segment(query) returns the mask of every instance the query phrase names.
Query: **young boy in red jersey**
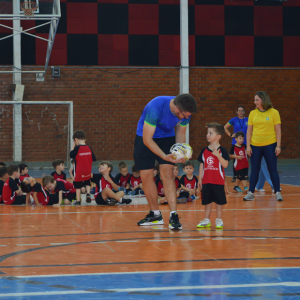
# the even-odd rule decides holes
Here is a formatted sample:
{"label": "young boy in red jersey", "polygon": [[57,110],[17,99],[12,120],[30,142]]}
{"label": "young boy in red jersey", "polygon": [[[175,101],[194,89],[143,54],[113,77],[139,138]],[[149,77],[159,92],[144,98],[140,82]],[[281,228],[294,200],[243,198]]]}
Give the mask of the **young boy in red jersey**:
{"label": "young boy in red jersey", "polygon": [[25,164],[20,164],[18,165],[20,172],[20,177],[17,179],[16,180],[17,185],[20,186],[21,182],[25,179],[23,178],[27,178],[29,177],[28,172],[28,166]]}
{"label": "young boy in red jersey", "polygon": [[248,176],[248,171],[249,165],[246,152],[246,146],[242,143],[244,143],[245,136],[243,132],[239,131],[240,132],[236,132],[235,136],[236,144],[232,146],[230,153],[230,158],[234,159],[234,168],[237,174],[236,185],[234,186],[234,190],[238,192],[243,192],[243,191],[239,186],[239,185],[241,181],[244,187],[244,191],[247,192],[248,190],[247,180]]}
{"label": "young boy in red jersey", "polygon": [[91,148],[85,144],[86,138],[84,131],[76,131],[73,136],[73,147],[69,157],[75,159],[74,170],[74,175],[75,173],[73,184],[76,190],[77,200],[74,205],[81,205],[81,188],[85,187],[87,193],[86,198],[86,203],[91,203],[90,189],[91,185],[90,183],[92,168],[92,163],[97,160]]}
{"label": "young boy in red jersey", "polygon": [[51,173],[51,176],[53,176],[54,180],[59,179],[67,180],[66,179],[66,174],[63,172],[65,169],[64,161],[60,159],[55,159],[52,163],[52,165],[55,170],[55,171]]}
{"label": "young boy in red jersey", "polygon": [[2,196],[3,188],[4,184],[8,177],[7,171],[7,167],[3,166],[4,167],[0,167],[0,203],[2,203],[3,199],[2,201]]}
{"label": "young boy in red jersey", "polygon": [[130,185],[130,189],[131,189],[128,194],[133,196],[136,195],[140,195],[138,194],[144,195],[144,193],[142,189],[142,183],[140,175],[139,170],[136,169],[135,165],[131,166],[132,174],[129,181]]}
{"label": "young boy in red jersey", "polygon": [[200,163],[199,176],[199,181],[198,185],[199,189],[202,189],[202,205],[205,205],[205,218],[197,226],[198,228],[211,227],[210,216],[212,208],[212,203],[215,202],[217,214],[216,225],[216,229],[223,229],[223,224],[222,217],[223,205],[227,203],[224,187],[225,177],[224,168],[228,168],[228,162],[230,159],[226,150],[220,145],[220,141],[225,133],[224,127],[220,124],[216,123],[210,123],[206,125],[208,129],[207,134],[207,141],[211,144],[207,147],[203,148],[198,158]]}
{"label": "young boy in red jersey", "polygon": [[4,184],[3,188],[2,197],[4,204],[9,205],[20,205],[24,204],[29,205],[30,199],[30,194],[26,195],[23,195],[23,193],[18,187],[16,181],[20,177],[19,166],[17,165],[11,165],[7,167],[7,173],[9,177],[7,179]]}
{"label": "young boy in red jersey", "polygon": [[[43,187],[51,191],[55,191],[58,195],[58,203],[53,203],[53,206],[56,207],[63,205],[61,204],[67,205],[72,203],[72,200],[74,200],[76,196],[76,190],[71,182],[64,180],[60,179],[54,180],[53,176],[49,175],[47,175],[43,177],[42,182]],[[64,198],[64,203],[63,201]]]}
{"label": "young boy in red jersey", "polygon": [[99,170],[100,174],[91,174],[91,181],[96,184],[98,188],[98,192],[95,193],[95,200],[98,205],[109,205],[113,206],[117,203],[122,204],[128,204],[133,201],[130,199],[123,199],[124,195],[125,195],[123,191],[114,192],[113,189],[116,191],[118,190],[118,185],[114,181],[114,179],[111,173],[113,169],[113,165],[107,161],[102,161],[99,165]]}
{"label": "young boy in red jersey", "polygon": [[185,175],[182,176],[180,180],[181,192],[179,197],[182,198],[187,198],[187,201],[190,202],[196,199],[196,195],[198,190],[198,181],[197,177],[193,175],[194,170],[194,166],[193,162],[188,160],[189,161],[184,162],[183,166],[183,170],[185,174]]}
{"label": "young boy in red jersey", "polygon": [[120,174],[119,172],[115,177],[115,182],[118,186],[118,191],[122,191],[125,192],[130,189],[130,182],[129,184],[130,176],[131,176],[128,170],[127,164],[124,162],[120,162],[118,166]]}

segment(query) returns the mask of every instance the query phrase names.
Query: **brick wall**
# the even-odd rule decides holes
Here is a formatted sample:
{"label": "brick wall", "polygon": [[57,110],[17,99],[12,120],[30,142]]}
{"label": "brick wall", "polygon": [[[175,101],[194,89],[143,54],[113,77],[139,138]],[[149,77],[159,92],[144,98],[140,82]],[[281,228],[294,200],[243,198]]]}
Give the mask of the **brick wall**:
{"label": "brick wall", "polygon": [[[175,68],[158,69],[94,69],[63,67],[61,71],[61,78],[53,78],[49,71],[44,82],[36,82],[34,75],[30,74],[23,75],[23,83],[25,87],[24,101],[74,101],[74,130],[85,130],[87,137],[87,142],[93,149],[98,160],[104,159],[113,160],[132,160],[132,155],[136,126],[142,111],[147,102],[157,95],[178,95],[179,70]],[[207,143],[205,137],[206,131],[205,124],[209,122],[218,122],[224,124],[235,115],[236,106],[240,104],[245,106],[248,114],[254,108],[253,99],[255,91],[266,90],[270,95],[273,105],[281,113],[283,137],[282,141],[283,151],[281,158],[298,158],[300,153],[300,134],[297,128],[300,122],[299,96],[300,92],[300,70],[214,69],[204,69],[198,68],[190,70],[190,91],[198,101],[199,112],[194,116],[190,128],[190,143],[193,147],[196,159],[199,152]],[[68,113],[60,107],[54,106],[51,111],[57,115],[58,129],[50,114],[44,116],[41,132],[36,125],[31,126],[25,113],[28,109],[23,108],[23,159],[27,161],[50,161],[66,152],[67,135],[64,129]],[[12,115],[8,116],[2,113],[0,117],[0,135],[3,139],[0,155],[0,160],[8,160],[12,155],[12,132],[11,121]],[[12,94],[9,88],[11,81],[11,75],[0,74],[0,100],[12,100]],[[35,122],[39,121],[41,106],[31,109]],[[230,139],[225,137],[222,144],[230,151]],[[5,106],[0,105],[0,113]]]}

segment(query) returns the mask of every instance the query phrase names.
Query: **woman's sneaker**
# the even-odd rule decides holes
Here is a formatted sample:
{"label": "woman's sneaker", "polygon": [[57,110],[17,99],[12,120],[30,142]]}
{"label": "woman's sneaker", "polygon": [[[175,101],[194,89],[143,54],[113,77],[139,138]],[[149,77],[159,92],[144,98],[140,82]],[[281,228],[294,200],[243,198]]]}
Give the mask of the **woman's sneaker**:
{"label": "woman's sneaker", "polygon": [[216,221],[216,229],[223,229],[223,223],[222,219],[217,218]]}
{"label": "woman's sneaker", "polygon": [[200,222],[197,226],[199,228],[206,228],[211,227],[211,223],[209,219],[206,218],[201,221]]}
{"label": "woman's sneaker", "polygon": [[243,192],[240,187],[236,186],[234,188],[235,191],[239,192]]}
{"label": "woman's sneaker", "polygon": [[159,215],[155,215],[153,211],[150,211],[148,215],[146,215],[146,217],[137,223],[137,225],[142,226],[160,225],[163,225],[164,223],[163,218],[161,213],[161,211]]}
{"label": "woman's sneaker", "polygon": [[283,198],[280,192],[278,192],[277,191],[276,196],[277,201],[283,201]]}
{"label": "woman's sneaker", "polygon": [[182,226],[180,222],[179,223],[179,218],[177,213],[172,213],[169,219],[169,229],[181,230],[182,228]]}
{"label": "woman's sneaker", "polygon": [[254,201],[255,200],[254,195],[252,192],[248,191],[247,195],[242,199],[245,201]]}
{"label": "woman's sneaker", "polygon": [[261,192],[265,192],[265,190],[263,189],[256,189],[255,187],[255,191]]}

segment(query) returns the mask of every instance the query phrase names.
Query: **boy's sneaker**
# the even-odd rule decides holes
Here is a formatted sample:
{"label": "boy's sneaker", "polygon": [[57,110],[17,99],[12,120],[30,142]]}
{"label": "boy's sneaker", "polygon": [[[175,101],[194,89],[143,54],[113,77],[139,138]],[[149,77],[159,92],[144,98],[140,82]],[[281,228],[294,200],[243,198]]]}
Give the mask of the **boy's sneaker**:
{"label": "boy's sneaker", "polygon": [[247,187],[248,186],[244,187],[244,191],[246,192],[250,189]]}
{"label": "boy's sneaker", "polygon": [[154,212],[152,211],[150,211],[149,214],[147,214],[145,218],[138,222],[137,225],[141,226],[158,225],[163,225],[164,223],[163,218],[161,213],[161,211],[159,215],[154,215]]}
{"label": "boy's sneaker", "polygon": [[72,205],[80,206],[81,205],[81,201],[75,201],[77,202],[72,202]]}
{"label": "boy's sneaker", "polygon": [[125,198],[127,199],[123,198],[122,197],[122,202],[119,203],[122,204],[129,204],[133,201],[131,199]]}
{"label": "boy's sneaker", "polygon": [[243,192],[240,187],[236,186],[234,188],[235,191],[239,192]]}
{"label": "boy's sneaker", "polygon": [[246,177],[245,181],[248,182],[250,182],[250,178],[248,177]]}
{"label": "boy's sneaker", "polygon": [[187,198],[183,197],[181,198],[177,198],[177,203],[185,203],[189,200]]}
{"label": "boy's sneaker", "polygon": [[140,195],[144,196],[145,194],[143,190],[141,190],[139,191],[139,195]]}
{"label": "boy's sneaker", "polygon": [[222,219],[217,218],[216,221],[216,229],[223,229],[223,223]]}
{"label": "boy's sneaker", "polygon": [[182,226],[180,222],[179,223],[179,218],[177,213],[172,213],[169,219],[169,229],[181,230],[182,228]]}
{"label": "boy's sneaker", "polygon": [[191,202],[195,200],[196,198],[196,196],[194,195],[190,195],[192,196],[188,197],[188,202]]}
{"label": "boy's sneaker", "polygon": [[277,201],[283,201],[283,198],[280,192],[278,192],[277,191],[276,196]]}
{"label": "boy's sneaker", "polygon": [[255,200],[254,195],[252,192],[248,191],[247,195],[242,199],[245,201],[254,201]]}
{"label": "boy's sneaker", "polygon": [[238,177],[234,176],[231,181],[231,182],[235,182],[237,178]]}
{"label": "boy's sneaker", "polygon": [[211,227],[211,223],[209,219],[206,218],[201,221],[200,222],[197,226],[199,228],[206,228]]}
{"label": "boy's sneaker", "polygon": [[114,199],[107,199],[107,205],[112,206],[113,206],[118,202]]}
{"label": "boy's sneaker", "polygon": [[91,198],[90,194],[87,194],[86,197],[86,203],[91,203]]}

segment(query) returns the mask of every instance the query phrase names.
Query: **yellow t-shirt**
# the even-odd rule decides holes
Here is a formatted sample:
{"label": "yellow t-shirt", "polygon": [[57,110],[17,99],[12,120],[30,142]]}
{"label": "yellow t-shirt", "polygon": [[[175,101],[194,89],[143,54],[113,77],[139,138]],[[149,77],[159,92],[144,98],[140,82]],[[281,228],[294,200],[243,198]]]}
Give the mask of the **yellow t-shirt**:
{"label": "yellow t-shirt", "polygon": [[250,114],[248,120],[248,125],[253,125],[253,131],[251,140],[251,144],[255,146],[266,146],[277,142],[275,130],[275,125],[281,124],[281,121],[279,113],[276,109],[271,108],[266,111],[261,111],[258,109],[253,110]]}

